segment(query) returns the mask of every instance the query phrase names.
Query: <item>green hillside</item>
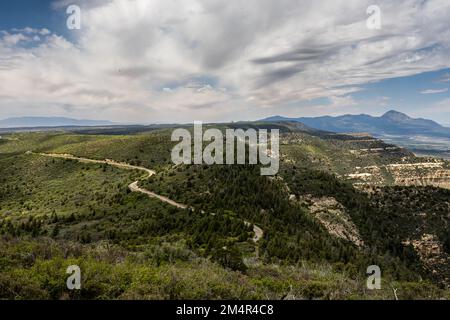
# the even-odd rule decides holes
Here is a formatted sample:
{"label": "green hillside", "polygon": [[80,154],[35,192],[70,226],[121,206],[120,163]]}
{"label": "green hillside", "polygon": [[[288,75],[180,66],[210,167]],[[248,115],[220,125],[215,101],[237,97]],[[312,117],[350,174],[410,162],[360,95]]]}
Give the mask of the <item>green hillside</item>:
{"label": "green hillside", "polygon": [[[415,246],[424,234],[433,234],[443,247],[443,257],[449,253],[449,193],[444,189],[429,187],[407,187],[377,186],[367,190],[354,187],[346,177],[355,167],[420,162],[412,154],[372,138],[332,134],[303,128],[297,124],[224,124],[222,128],[281,128],[281,170],[277,177],[260,176],[258,166],[242,165],[227,166],[187,165],[174,166],[170,159],[171,148],[170,129],[162,129],[134,134],[107,135],[101,132],[48,132],[12,134],[0,139],[0,298],[26,299],[33,298],[56,299],[64,298],[103,299],[281,299],[287,297],[310,299],[394,299],[392,288],[398,289],[399,299],[449,298],[450,292],[446,288],[449,270],[442,264],[438,267],[428,265]],[[363,241],[363,246],[335,235],[311,209],[317,199],[331,199],[346,213]],[[147,180],[139,170],[129,170],[112,165],[49,157],[40,154],[70,154],[78,157],[101,160],[110,159],[155,170],[156,174]],[[82,290],[73,293],[65,288],[65,268],[73,264],[79,265],[85,274]],[[383,290],[368,291],[366,287],[366,267],[373,264],[379,265],[383,272]],[[189,209],[181,209],[141,193],[131,192],[128,186],[135,181],[142,188],[186,205]],[[385,152],[355,154],[354,150],[382,148]],[[254,225],[263,230],[263,237],[254,242]],[[436,275],[430,268],[438,268]]]}

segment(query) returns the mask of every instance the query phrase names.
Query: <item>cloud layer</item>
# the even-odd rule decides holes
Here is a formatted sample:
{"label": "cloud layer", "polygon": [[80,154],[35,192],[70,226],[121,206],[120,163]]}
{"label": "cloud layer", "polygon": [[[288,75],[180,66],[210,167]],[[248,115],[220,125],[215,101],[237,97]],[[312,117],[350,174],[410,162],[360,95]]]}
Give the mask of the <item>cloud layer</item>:
{"label": "cloud layer", "polygon": [[[319,112],[341,113],[358,108],[350,95],[366,83],[450,67],[450,3],[446,0],[378,1],[382,15],[382,29],[368,30],[366,9],[374,3],[362,0],[332,0],[326,1],[268,0],[227,1],[219,0],[99,0],[78,2],[82,8],[82,28],[74,42],[45,29],[4,30],[0,36],[0,117],[15,115],[62,115],[87,118],[106,118],[117,121],[142,122],[189,122],[193,120],[216,121],[255,119],[272,114],[299,115],[303,113],[314,114],[314,106],[291,108],[312,100],[326,98],[330,103],[317,105]],[[68,1],[58,1],[52,6],[56,10],[65,10]]]}

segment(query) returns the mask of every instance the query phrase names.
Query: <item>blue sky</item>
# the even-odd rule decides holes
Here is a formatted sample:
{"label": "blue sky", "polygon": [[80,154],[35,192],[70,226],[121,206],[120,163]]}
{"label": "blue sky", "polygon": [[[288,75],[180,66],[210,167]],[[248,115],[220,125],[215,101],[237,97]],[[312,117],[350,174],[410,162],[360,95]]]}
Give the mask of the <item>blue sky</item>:
{"label": "blue sky", "polygon": [[[393,108],[413,116],[429,118],[450,125],[450,4],[439,0],[409,0],[401,3],[379,0],[383,22],[379,31],[366,27],[366,9],[372,2],[364,0],[305,0],[303,9],[295,0],[250,0],[241,5],[219,0],[151,0],[72,0],[43,1],[17,0],[0,4],[0,118],[30,115],[102,119],[132,122],[166,122],[253,120],[276,114],[288,116],[312,116],[328,114],[363,113],[379,115]],[[65,8],[74,3],[82,8],[82,27],[81,31],[67,30]]]}
{"label": "blue sky", "polygon": [[0,1],[0,30],[22,29],[27,27],[39,29],[46,28],[64,36],[70,38],[72,32],[69,32],[66,27],[66,16],[64,8],[56,8],[51,5],[56,2],[51,0],[16,0],[12,1]]}
{"label": "blue sky", "polygon": [[15,0],[13,1],[4,1],[0,2],[0,28],[3,30],[9,30],[15,28],[23,28],[27,27],[57,29],[61,30],[64,27],[62,23],[64,20],[59,19],[57,11],[51,9],[51,5],[52,1],[48,0],[41,0],[37,1],[29,0]]}
{"label": "blue sky", "polygon": [[[411,115],[429,117],[438,121],[442,120],[439,115],[426,109],[429,107],[435,105],[449,97],[450,99],[450,91],[448,90],[450,82],[443,81],[450,75],[450,69],[443,69],[438,71],[426,72],[411,76],[388,79],[374,83],[370,83],[363,86],[363,90],[351,95],[362,104],[366,104],[370,108],[380,108],[380,110],[386,110],[386,108],[393,108]],[[382,105],[377,102],[385,97],[387,99]],[[374,103],[369,102],[374,101]]]}

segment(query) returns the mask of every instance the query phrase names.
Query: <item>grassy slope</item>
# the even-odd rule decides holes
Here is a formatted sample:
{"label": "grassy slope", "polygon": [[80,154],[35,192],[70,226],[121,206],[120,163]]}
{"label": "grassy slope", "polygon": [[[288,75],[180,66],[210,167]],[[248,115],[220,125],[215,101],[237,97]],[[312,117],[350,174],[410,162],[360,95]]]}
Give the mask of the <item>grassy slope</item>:
{"label": "grassy slope", "polygon": [[[250,268],[245,274],[225,269],[216,264],[195,255],[181,242],[175,243],[166,243],[156,246],[150,246],[139,252],[124,251],[121,247],[100,243],[93,245],[84,245],[68,242],[56,242],[46,239],[32,240],[17,239],[0,241],[0,298],[31,299],[227,299],[279,299],[289,295],[305,299],[393,299],[392,288],[383,282],[382,291],[366,291],[363,279],[355,280],[342,273],[334,272],[330,266],[306,264],[291,266],[268,265]],[[445,297],[449,298],[448,294],[425,282],[420,283],[394,282],[389,284],[396,288],[400,299],[424,299]],[[68,291],[65,287],[67,275],[65,271],[68,265],[79,265],[82,271],[83,286],[79,292]]]}

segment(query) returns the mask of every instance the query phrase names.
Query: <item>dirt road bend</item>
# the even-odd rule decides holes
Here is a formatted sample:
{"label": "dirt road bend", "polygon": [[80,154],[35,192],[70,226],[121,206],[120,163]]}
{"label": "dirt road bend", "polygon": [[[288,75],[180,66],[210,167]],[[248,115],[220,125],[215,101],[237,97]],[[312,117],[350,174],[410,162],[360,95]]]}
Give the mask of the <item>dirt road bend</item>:
{"label": "dirt road bend", "polygon": [[[73,160],[78,161],[84,163],[105,164],[116,167],[131,170],[137,170],[142,171],[146,173],[146,176],[142,179],[147,179],[156,174],[156,172],[147,168],[140,166],[136,166],[121,162],[109,159],[101,160],[79,157],[69,154],[40,153],[38,154],[42,156],[62,159]],[[127,187],[133,192],[138,192],[159,200],[180,209],[186,209],[190,208],[187,205],[178,203],[176,201],[172,200],[167,197],[160,195],[146,189],[140,188],[138,184],[140,180],[133,182]],[[263,235],[263,230],[257,226],[253,224],[253,230],[255,234],[253,238],[253,242],[257,243],[262,239]],[[249,222],[245,221],[245,225],[251,225]]]}

